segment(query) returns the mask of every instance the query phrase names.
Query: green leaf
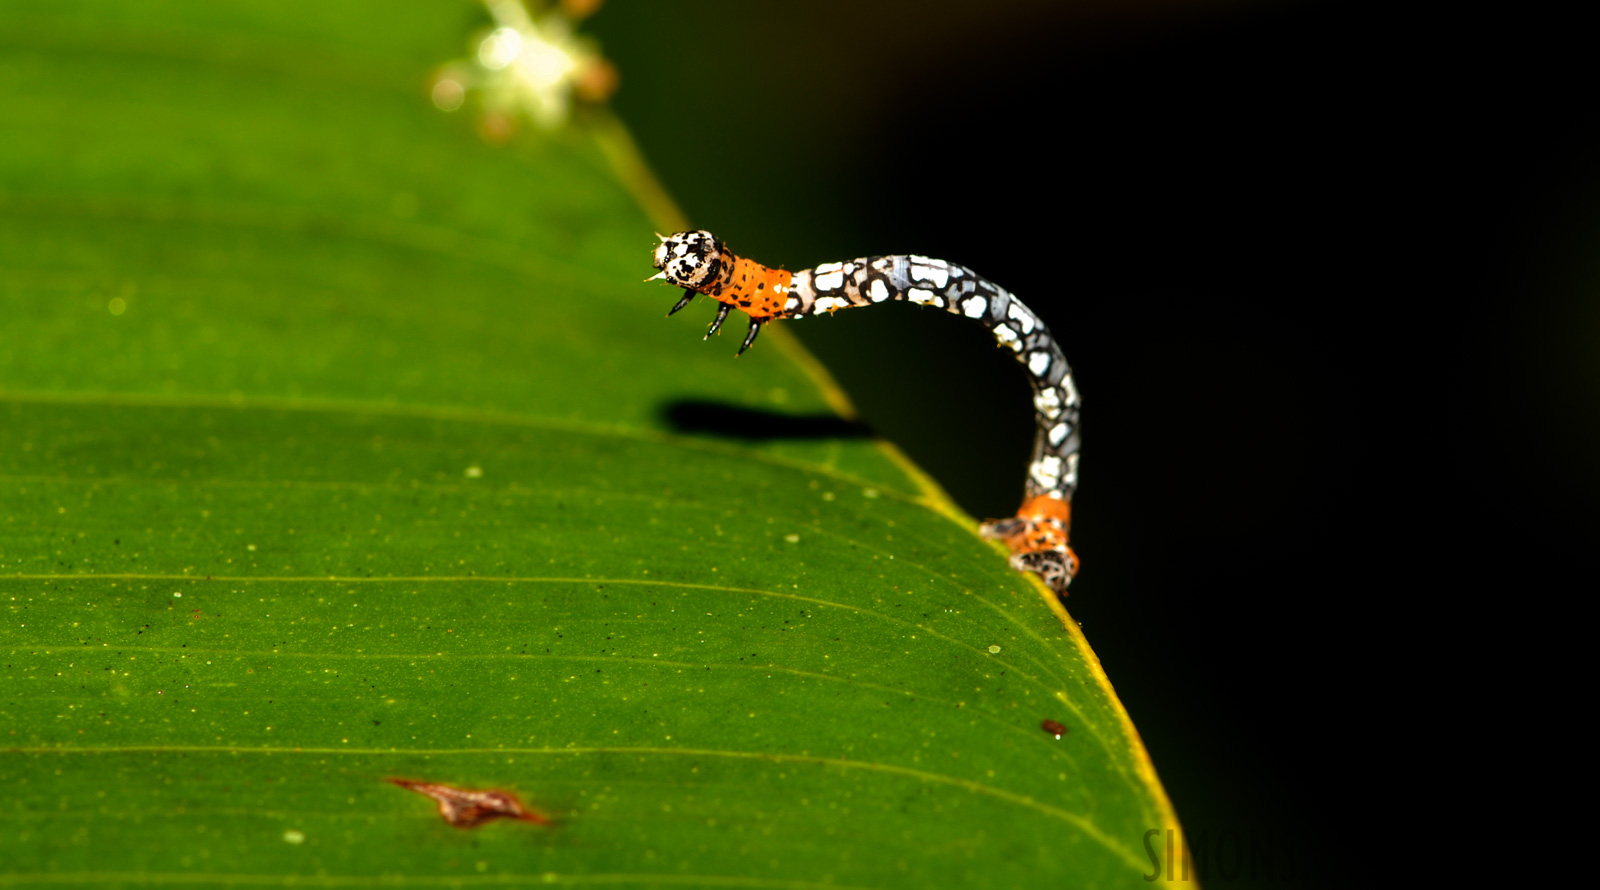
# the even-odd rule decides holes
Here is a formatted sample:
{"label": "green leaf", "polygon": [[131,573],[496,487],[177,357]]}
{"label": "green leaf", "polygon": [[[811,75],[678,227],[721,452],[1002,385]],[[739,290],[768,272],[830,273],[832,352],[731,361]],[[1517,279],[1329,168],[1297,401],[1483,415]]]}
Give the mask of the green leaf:
{"label": "green leaf", "polygon": [[[565,130],[485,143],[470,109],[445,115],[427,100],[430,70],[466,52],[482,10],[462,3],[168,3],[8,4],[0,15],[0,525],[0,885],[514,883],[759,887],[1066,886],[1132,882],[1178,828],[1136,735],[1075,623],[892,449],[837,422],[842,401],[779,325],[736,362],[737,335],[699,343],[705,307],[663,321],[676,291],[640,283],[665,210],[646,216],[649,183],[619,127],[597,114]],[[385,782],[394,777],[509,791],[558,822],[553,828],[502,819],[471,831],[447,826],[428,799]]]}

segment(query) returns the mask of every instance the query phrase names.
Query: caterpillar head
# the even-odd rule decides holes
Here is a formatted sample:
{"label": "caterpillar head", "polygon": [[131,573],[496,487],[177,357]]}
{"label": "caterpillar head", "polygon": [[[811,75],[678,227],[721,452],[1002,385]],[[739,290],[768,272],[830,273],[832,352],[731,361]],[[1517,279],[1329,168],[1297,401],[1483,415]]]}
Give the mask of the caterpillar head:
{"label": "caterpillar head", "polygon": [[664,278],[673,285],[693,289],[698,289],[716,282],[723,274],[728,261],[724,256],[725,246],[707,230],[678,232],[670,237],[660,236],[661,242],[654,251],[653,261],[656,268],[661,270],[655,278]]}

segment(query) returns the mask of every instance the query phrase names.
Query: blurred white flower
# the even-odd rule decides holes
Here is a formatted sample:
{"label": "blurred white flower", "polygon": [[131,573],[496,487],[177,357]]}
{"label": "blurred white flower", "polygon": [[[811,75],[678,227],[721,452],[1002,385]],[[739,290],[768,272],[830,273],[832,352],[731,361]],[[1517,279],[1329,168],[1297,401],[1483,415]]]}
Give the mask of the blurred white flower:
{"label": "blurred white flower", "polygon": [[602,57],[594,41],[574,34],[573,17],[586,15],[600,4],[591,0],[569,0],[534,17],[520,0],[485,0],[496,27],[476,39],[473,59],[449,63],[438,72],[432,88],[432,99],[439,109],[452,112],[462,107],[469,92],[477,96],[483,108],[485,135],[493,139],[508,136],[518,118],[527,117],[543,129],[555,129],[568,122],[573,98],[599,102],[615,91],[617,79],[614,67]]}

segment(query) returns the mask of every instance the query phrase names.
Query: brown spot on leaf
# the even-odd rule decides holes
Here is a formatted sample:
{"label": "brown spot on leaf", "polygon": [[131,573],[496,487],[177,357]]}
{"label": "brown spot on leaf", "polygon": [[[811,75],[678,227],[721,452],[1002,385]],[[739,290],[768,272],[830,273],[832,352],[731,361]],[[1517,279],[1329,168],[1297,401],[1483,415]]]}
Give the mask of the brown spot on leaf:
{"label": "brown spot on leaf", "polygon": [[1055,720],[1046,719],[1041,722],[1041,728],[1046,732],[1054,735],[1058,739],[1069,732],[1068,728]]}
{"label": "brown spot on leaf", "polygon": [[497,818],[510,818],[546,826],[554,824],[551,818],[539,812],[527,809],[510,793],[499,791],[477,791],[461,789],[446,785],[394,778],[388,778],[388,782],[432,798],[437,802],[440,815],[450,825],[461,828],[473,828]]}

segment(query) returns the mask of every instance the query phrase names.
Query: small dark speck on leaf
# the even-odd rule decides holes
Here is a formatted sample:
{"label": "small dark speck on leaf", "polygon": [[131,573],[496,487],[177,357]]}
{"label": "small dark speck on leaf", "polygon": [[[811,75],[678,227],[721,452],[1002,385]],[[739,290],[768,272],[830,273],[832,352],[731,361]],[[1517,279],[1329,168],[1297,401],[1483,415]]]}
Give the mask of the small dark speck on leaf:
{"label": "small dark speck on leaf", "polygon": [[1069,732],[1069,728],[1054,720],[1046,719],[1041,722],[1041,728],[1046,732],[1054,735],[1058,739]]}

